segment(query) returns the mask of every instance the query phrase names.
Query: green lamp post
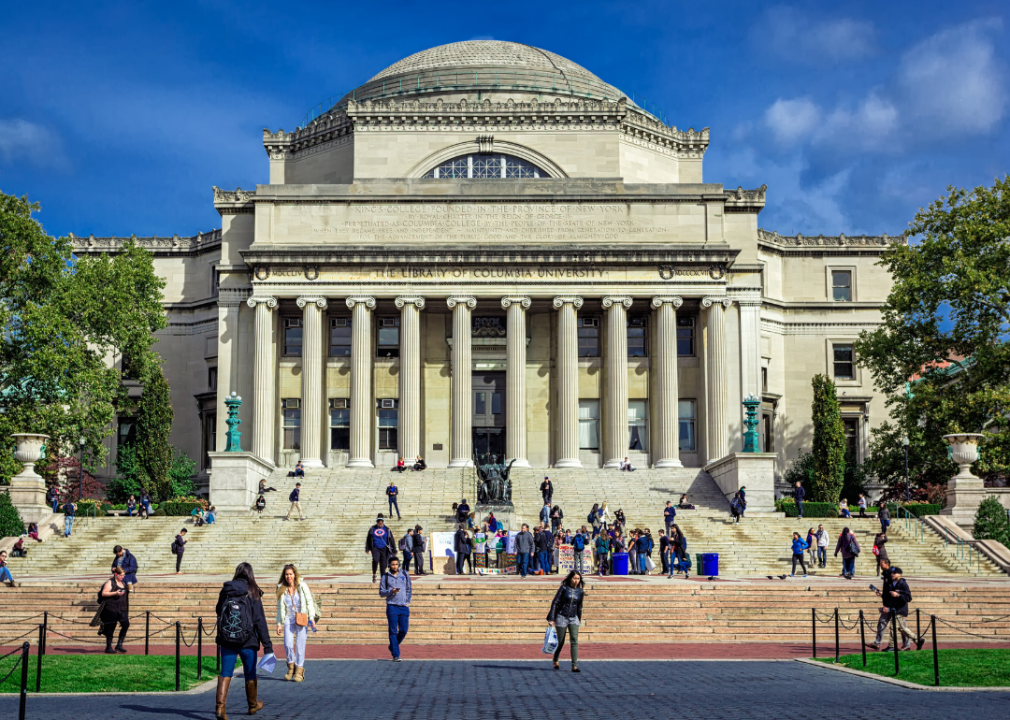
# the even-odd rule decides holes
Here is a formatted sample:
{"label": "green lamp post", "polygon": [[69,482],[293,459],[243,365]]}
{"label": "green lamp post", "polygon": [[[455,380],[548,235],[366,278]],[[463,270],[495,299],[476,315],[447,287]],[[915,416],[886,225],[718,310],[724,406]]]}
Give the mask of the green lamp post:
{"label": "green lamp post", "polygon": [[758,426],[758,409],[762,403],[761,399],[750,393],[742,402],[745,408],[746,414],[744,419],[745,431],[743,435],[744,441],[743,452],[748,453],[755,453],[760,452]]}
{"label": "green lamp post", "polygon": [[241,434],[237,427],[242,423],[238,416],[242,400],[234,391],[230,396],[226,398],[224,402],[228,409],[228,415],[226,422],[228,427],[227,436],[227,441],[225,452],[241,452],[240,438]]}

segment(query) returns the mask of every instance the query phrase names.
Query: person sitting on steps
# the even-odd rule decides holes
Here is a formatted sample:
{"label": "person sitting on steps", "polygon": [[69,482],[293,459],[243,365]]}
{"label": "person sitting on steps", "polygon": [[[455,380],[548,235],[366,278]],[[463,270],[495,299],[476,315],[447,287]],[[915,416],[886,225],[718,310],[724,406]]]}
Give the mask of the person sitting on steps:
{"label": "person sitting on steps", "polygon": [[428,468],[422,456],[417,454],[413,467],[413,471],[422,471]]}

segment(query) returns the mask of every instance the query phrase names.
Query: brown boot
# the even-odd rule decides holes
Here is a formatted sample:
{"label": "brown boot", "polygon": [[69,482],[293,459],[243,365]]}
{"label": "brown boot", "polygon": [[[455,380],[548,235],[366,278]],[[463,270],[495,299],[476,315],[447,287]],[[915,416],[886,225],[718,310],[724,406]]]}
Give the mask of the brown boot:
{"label": "brown boot", "polygon": [[216,720],[228,720],[226,713],[226,708],[227,698],[232,678],[228,677],[218,677],[215,716]]}
{"label": "brown boot", "polygon": [[245,680],[245,687],[249,711],[249,715],[253,715],[263,708],[263,702],[257,700],[257,679]]}
{"label": "brown boot", "polygon": [[299,667],[295,669],[294,682],[303,682],[304,678],[304,667]]}
{"label": "brown boot", "polygon": [[284,681],[291,681],[294,675],[295,671],[295,667],[294,663],[287,663],[287,671],[284,677]]}

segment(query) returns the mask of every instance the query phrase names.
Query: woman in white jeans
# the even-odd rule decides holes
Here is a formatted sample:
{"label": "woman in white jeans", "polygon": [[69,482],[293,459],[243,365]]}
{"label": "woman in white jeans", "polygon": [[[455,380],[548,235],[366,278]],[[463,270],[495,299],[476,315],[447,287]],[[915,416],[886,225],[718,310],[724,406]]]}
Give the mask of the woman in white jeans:
{"label": "woman in white jeans", "polygon": [[304,678],[305,646],[309,626],[314,625],[315,615],[315,608],[311,593],[293,564],[286,564],[277,587],[277,635],[283,635],[287,668],[287,672],[284,679],[288,681],[302,682]]}

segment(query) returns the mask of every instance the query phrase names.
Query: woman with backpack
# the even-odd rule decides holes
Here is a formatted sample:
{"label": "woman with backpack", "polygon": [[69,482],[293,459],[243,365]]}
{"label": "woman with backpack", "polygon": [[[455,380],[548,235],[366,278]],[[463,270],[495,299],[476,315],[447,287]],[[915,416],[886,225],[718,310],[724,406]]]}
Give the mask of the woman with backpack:
{"label": "woman with backpack", "polygon": [[305,646],[309,628],[314,628],[316,610],[311,593],[294,564],[284,565],[276,590],[277,598],[277,635],[283,636],[287,669],[284,680],[289,681],[300,682],[304,680]]}
{"label": "woman with backpack", "polygon": [[850,579],[854,576],[855,568],[855,561],[860,552],[860,548],[857,539],[850,531],[848,527],[844,527],[842,532],[837,541],[834,554],[837,558],[838,553],[841,552],[843,560],[843,571],[841,576]]}
{"label": "woman with backpack", "polygon": [[599,516],[599,503],[594,504],[587,518],[592,528],[592,537],[596,538],[600,533],[602,526]]}
{"label": "woman with backpack", "polygon": [[215,716],[217,720],[227,720],[226,709],[227,698],[237,659],[241,659],[244,674],[248,713],[253,716],[264,706],[257,698],[258,691],[256,657],[262,643],[265,657],[274,654],[262,602],[263,592],[256,583],[252,566],[244,562],[237,566],[232,580],[224,583],[216,607],[218,629],[216,639],[221,655],[221,669],[217,687]]}

